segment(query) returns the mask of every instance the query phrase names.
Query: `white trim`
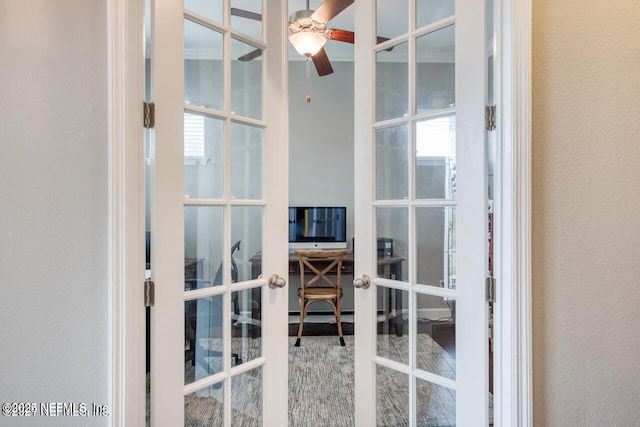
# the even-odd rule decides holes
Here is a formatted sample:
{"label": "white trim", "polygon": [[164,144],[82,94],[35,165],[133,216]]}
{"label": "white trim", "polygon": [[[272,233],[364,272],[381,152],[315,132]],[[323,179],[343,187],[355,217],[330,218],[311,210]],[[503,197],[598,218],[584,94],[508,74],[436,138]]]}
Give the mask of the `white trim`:
{"label": "white trim", "polygon": [[121,322],[123,318],[121,313],[122,303],[122,282],[119,252],[122,245],[119,232],[121,225],[121,219],[119,210],[120,202],[120,183],[121,175],[118,168],[120,159],[120,147],[122,123],[121,110],[121,82],[118,67],[121,57],[122,46],[120,42],[121,30],[121,11],[117,2],[107,1],[108,37],[108,177],[108,283],[108,335],[109,339],[108,362],[108,405],[111,409],[110,426],[122,424],[122,416],[123,406],[121,390],[124,379],[124,370],[121,362],[122,336]]}
{"label": "white trim", "polygon": [[[374,71],[371,49],[374,44],[375,2],[357,1],[352,5],[355,14],[354,25],[358,37],[354,46],[354,75],[359,77],[354,80],[354,98],[360,101],[363,108],[354,108],[354,153],[363,153],[354,157],[354,171],[366,173],[376,169],[371,147],[374,133],[370,125],[374,123],[373,96],[375,90]],[[375,366],[370,358],[375,351],[375,327],[372,321],[376,312],[375,303],[375,284],[369,289],[354,289],[354,319],[355,323],[354,354],[354,375],[355,379],[354,396],[355,413],[354,418],[356,426],[371,426],[376,424],[376,410],[368,405],[375,400]],[[355,263],[354,277],[376,271],[373,232],[374,219],[371,204],[373,199],[375,180],[354,179],[354,210],[359,216],[354,225],[356,238],[354,251]]]}
{"label": "white trim", "polygon": [[501,41],[496,47],[496,67],[497,141],[496,154],[495,247],[495,258],[498,300],[494,320],[494,356],[495,376],[494,380],[496,400],[494,420],[496,426],[528,427],[533,425],[532,418],[531,289],[531,176],[530,172],[531,132],[531,0],[496,0],[494,7],[495,39]]}
{"label": "white trim", "polygon": [[488,82],[486,44],[486,1],[455,0],[456,22],[455,39],[456,165],[456,197],[457,201],[455,238],[456,242],[456,361],[456,424],[460,426],[489,426],[488,399],[489,386],[488,319],[484,282],[487,272],[488,247],[487,243],[487,187],[486,138],[483,131],[485,122],[486,88]]}
{"label": "white trim", "polygon": [[[265,147],[263,151],[263,195],[268,204],[263,211],[263,223],[267,225],[263,230],[263,243],[262,266],[265,278],[274,273],[288,281],[288,242],[289,128],[287,36],[287,2],[283,0],[263,0],[263,30],[269,47],[264,53],[264,89],[263,104],[264,118],[268,125],[264,135]],[[270,387],[263,392],[263,425],[287,427],[288,417],[288,371],[287,367],[288,341],[288,287],[272,289],[265,286],[262,293],[262,322],[263,355],[267,361],[263,373],[263,387]],[[267,104],[279,106],[277,108],[267,108]]]}
{"label": "white trim", "polygon": [[[143,425],[145,417],[144,377],[145,353],[144,349],[145,335],[142,284],[144,279],[143,236],[143,154],[141,145],[137,144],[141,139],[144,80],[143,43],[144,4],[143,0],[107,0],[108,64],[108,142],[109,198],[108,262],[109,368],[108,377],[110,417],[108,422],[110,426]],[[141,287],[130,286],[138,281]]]}

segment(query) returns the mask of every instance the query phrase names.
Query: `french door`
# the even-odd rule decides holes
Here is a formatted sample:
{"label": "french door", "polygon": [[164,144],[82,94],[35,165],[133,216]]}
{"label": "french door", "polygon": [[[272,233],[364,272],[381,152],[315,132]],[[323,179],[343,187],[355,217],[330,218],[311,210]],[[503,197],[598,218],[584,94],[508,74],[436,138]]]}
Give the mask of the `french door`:
{"label": "french door", "polygon": [[[152,98],[157,108],[151,160],[153,175],[152,216],[152,277],[156,286],[151,325],[151,425],[180,426],[191,417],[215,425],[287,425],[287,291],[280,287],[287,272],[287,221],[288,165],[286,89],[286,9],[284,1],[194,0],[152,2]],[[356,426],[391,425],[446,425],[475,426],[488,424],[488,339],[484,281],[487,271],[486,149],[484,127],[486,65],[484,1],[360,0],[353,4],[356,13],[355,102],[355,257],[356,279],[355,304],[356,319],[355,380]],[[390,271],[384,257],[402,258],[402,267]],[[254,275],[250,264],[260,257],[261,275]],[[252,12],[241,18],[234,9]]]}
{"label": "french door", "polygon": [[190,0],[154,0],[151,6],[151,98],[155,105],[155,127],[151,151],[152,188],[151,217],[151,273],[155,286],[155,303],[151,312],[151,426],[207,425],[234,426],[287,425],[287,363],[287,290],[282,288],[288,270],[287,247],[287,127],[285,53],[286,10],[282,1]]}
{"label": "french door", "polygon": [[[355,260],[356,271],[355,289],[355,378],[356,426],[488,426],[489,414],[487,305],[485,301],[485,281],[488,266],[486,145],[484,124],[486,72],[485,2],[476,0],[381,0],[356,2],[355,115]],[[386,257],[403,258],[401,271],[392,274],[384,266]]]}

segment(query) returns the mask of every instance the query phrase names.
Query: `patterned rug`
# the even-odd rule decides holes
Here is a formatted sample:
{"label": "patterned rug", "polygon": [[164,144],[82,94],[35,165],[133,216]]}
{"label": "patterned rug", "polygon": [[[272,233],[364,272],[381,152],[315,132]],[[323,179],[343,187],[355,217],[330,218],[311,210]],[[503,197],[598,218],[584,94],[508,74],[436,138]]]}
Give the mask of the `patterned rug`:
{"label": "patterned rug", "polygon": [[[294,347],[295,337],[289,337],[289,408],[288,425],[292,427],[354,427],[354,397],[353,336],[345,336],[346,347],[339,346],[338,338],[333,336],[309,337],[304,336],[300,347]],[[377,392],[377,425],[390,427],[408,426],[409,415],[408,410],[409,382],[407,376],[383,367],[378,367],[376,372]],[[232,426],[237,427],[262,427],[262,368],[257,368],[233,378],[231,386],[232,402]],[[447,389],[417,379],[416,392],[418,404],[416,416],[417,426],[446,427],[455,425],[455,394]],[[185,397],[185,427],[223,426],[223,389],[214,386]],[[455,360],[427,335],[419,334],[417,345],[418,354],[424,355],[422,368],[447,377],[452,377]],[[407,336],[379,335],[378,354],[403,363],[408,347]],[[252,353],[259,354],[261,339],[245,339],[234,343],[233,349],[245,362],[255,357]],[[185,377],[195,378],[193,369],[188,361],[185,365]]]}

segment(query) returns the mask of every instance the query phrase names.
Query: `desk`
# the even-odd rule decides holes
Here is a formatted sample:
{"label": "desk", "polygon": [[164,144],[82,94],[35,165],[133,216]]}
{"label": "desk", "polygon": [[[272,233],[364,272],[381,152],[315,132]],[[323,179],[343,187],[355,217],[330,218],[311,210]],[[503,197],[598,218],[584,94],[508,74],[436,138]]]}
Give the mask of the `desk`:
{"label": "desk", "polygon": [[[395,256],[377,259],[377,275],[380,277],[395,280],[401,280],[402,276],[402,264],[405,257]],[[402,291],[396,289],[395,292],[389,292],[388,296],[389,300],[388,308],[395,307],[395,313],[402,313]],[[256,253],[249,261],[251,265],[252,278],[256,280],[262,272],[261,253]],[[348,253],[343,257],[342,274],[353,276],[354,272],[354,257],[353,253]],[[289,256],[289,266],[288,271],[289,275],[300,276],[300,267],[298,257],[292,252]],[[394,324],[397,336],[402,336],[403,325],[401,316],[398,318],[394,318],[391,322]],[[327,266],[331,261],[326,261]],[[323,266],[319,263],[320,267]]]}
{"label": "desk", "polygon": [[[378,267],[377,276],[394,280],[402,277],[402,263],[405,258],[398,256],[377,259]],[[342,272],[343,275],[349,275],[353,276],[354,270],[354,257],[353,253],[348,253],[343,257]],[[251,263],[252,279],[257,279],[261,272],[261,253],[257,253],[248,261]],[[299,264],[298,257],[294,254],[289,254],[289,275],[300,275]]]}

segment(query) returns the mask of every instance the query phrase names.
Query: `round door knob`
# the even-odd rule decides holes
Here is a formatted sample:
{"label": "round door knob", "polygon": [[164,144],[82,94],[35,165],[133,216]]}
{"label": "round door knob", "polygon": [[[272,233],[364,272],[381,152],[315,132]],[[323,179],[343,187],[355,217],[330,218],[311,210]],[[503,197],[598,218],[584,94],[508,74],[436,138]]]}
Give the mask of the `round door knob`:
{"label": "round door knob", "polygon": [[368,275],[364,274],[357,277],[353,280],[353,284],[355,288],[362,289],[367,289],[369,288],[371,283],[370,278]]}
{"label": "round door knob", "polygon": [[286,280],[276,274],[273,274],[269,277],[268,284],[271,289],[279,288],[283,288],[286,284]]}

